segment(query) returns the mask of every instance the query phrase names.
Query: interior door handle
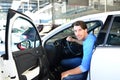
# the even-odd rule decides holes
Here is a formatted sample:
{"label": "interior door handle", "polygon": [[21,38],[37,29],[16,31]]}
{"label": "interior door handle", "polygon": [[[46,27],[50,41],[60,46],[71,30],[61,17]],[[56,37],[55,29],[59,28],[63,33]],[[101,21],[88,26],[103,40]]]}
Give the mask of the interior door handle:
{"label": "interior door handle", "polygon": [[38,66],[33,66],[28,70],[30,71],[36,68]]}

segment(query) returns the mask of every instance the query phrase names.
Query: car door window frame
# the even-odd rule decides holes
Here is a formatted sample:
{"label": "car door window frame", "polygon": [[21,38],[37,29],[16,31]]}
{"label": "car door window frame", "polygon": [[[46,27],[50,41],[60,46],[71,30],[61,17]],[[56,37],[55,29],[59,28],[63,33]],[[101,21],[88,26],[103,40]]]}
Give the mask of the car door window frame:
{"label": "car door window frame", "polygon": [[[120,29],[119,29],[119,31],[118,31],[118,29],[117,29],[117,31],[115,30],[115,31],[113,31],[115,27],[120,28],[118,27],[119,25],[115,25],[120,22],[120,21],[118,22],[118,20],[120,19],[120,16],[113,16],[113,17],[111,21],[112,21],[110,25],[109,32],[108,32],[108,36],[107,35],[106,46],[110,45],[109,46],[120,46],[120,44],[119,44],[120,41],[118,41],[120,39],[120,32],[119,31],[120,31]],[[116,37],[117,39],[115,39]],[[119,19],[116,18],[119,18]],[[113,27],[114,27],[114,28]],[[113,41],[114,40],[114,41]],[[118,41],[118,42],[117,41]]]}
{"label": "car door window frame", "polygon": [[[50,42],[51,43],[51,42],[54,42],[56,40],[60,39],[60,38],[64,38],[71,35],[74,35],[73,37],[75,36],[73,31],[72,31],[72,24],[68,26],[70,26],[59,32],[60,33],[55,34],[49,38],[49,41],[47,41],[45,42],[46,45],[48,43]],[[94,21],[87,21],[86,24],[93,23],[93,22],[98,22],[99,23],[98,26],[101,26],[101,27],[98,27],[98,32],[96,33],[97,35],[96,36],[98,35],[99,31],[103,25],[102,21],[99,20],[94,20]],[[92,30],[93,34],[96,34],[94,33],[95,28],[89,28],[90,31],[90,33]],[[55,36],[57,36],[58,37],[59,34],[63,34],[63,35],[61,35],[62,37],[60,37],[58,39],[56,39],[56,37]],[[64,33],[66,33],[66,35]],[[52,38],[54,38],[53,40]],[[88,25],[87,26],[88,26]],[[88,32],[89,33],[89,32]],[[52,40],[51,39],[52,39]],[[51,41],[50,40],[51,40]]]}

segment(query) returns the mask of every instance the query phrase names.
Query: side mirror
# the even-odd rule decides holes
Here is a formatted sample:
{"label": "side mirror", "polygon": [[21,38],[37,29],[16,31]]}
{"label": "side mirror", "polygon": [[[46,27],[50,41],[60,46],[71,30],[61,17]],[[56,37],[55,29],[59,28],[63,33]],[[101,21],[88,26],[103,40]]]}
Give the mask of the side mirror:
{"label": "side mirror", "polygon": [[19,43],[17,43],[17,48],[21,50],[25,50],[26,49],[31,48],[31,44],[29,40],[24,40],[26,41],[23,41]]}

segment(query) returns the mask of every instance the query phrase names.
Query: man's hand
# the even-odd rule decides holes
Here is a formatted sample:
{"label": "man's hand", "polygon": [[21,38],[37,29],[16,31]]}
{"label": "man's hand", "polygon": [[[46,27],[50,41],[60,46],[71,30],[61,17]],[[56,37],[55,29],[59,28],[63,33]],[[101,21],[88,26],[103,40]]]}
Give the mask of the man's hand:
{"label": "man's hand", "polygon": [[79,66],[78,67],[71,69],[61,73],[61,80],[66,77],[70,75],[78,74],[82,73],[82,72]]}
{"label": "man's hand", "polygon": [[75,39],[70,36],[69,35],[66,39],[66,40],[71,42],[75,42]]}
{"label": "man's hand", "polygon": [[67,77],[69,75],[69,71],[64,71],[66,72],[62,72],[61,75],[61,80],[65,77]]}

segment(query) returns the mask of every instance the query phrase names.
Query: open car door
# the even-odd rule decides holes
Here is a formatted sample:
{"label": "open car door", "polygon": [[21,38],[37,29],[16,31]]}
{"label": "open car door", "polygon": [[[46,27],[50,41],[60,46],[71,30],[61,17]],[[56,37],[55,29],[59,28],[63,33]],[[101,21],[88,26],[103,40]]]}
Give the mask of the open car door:
{"label": "open car door", "polygon": [[38,31],[30,18],[25,15],[11,9],[9,9],[7,17],[7,21],[6,28],[5,51],[6,51],[4,56],[3,56],[6,61],[6,75],[8,75],[9,80],[13,79],[16,80],[47,80],[48,72],[48,63],[44,49],[42,48],[41,41]]}

